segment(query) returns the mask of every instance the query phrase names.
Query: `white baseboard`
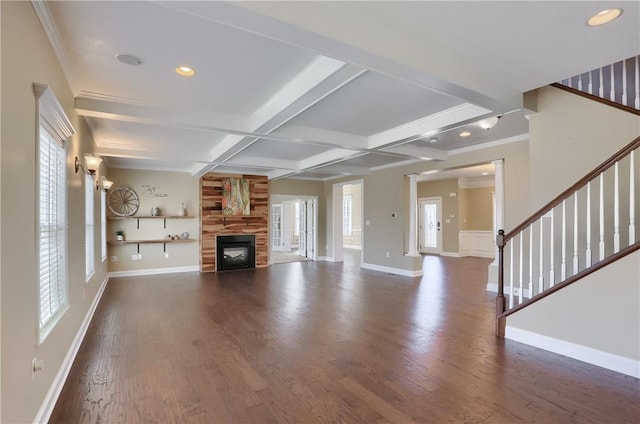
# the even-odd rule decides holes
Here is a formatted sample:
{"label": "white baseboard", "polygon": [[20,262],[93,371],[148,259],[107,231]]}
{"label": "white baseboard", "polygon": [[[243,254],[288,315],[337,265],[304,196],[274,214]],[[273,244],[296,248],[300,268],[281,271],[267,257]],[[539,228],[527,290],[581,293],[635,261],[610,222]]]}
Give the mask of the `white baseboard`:
{"label": "white baseboard", "polygon": [[86,314],[84,319],[70,347],[40,407],[34,420],[35,423],[44,423],[48,422],[71,369],[79,349],[83,341],[91,321],[109,280],[108,274],[104,279]]}
{"label": "white baseboard", "polygon": [[336,262],[334,257],[324,256],[319,256],[315,259],[318,261],[335,262]]}
{"label": "white baseboard", "polygon": [[136,276],[152,275],[161,274],[178,273],[185,272],[196,272],[200,271],[199,266],[184,266],[182,267],[156,268],[150,269],[146,269],[126,271],[116,271],[108,273],[109,278],[121,277]]}
{"label": "white baseboard", "polygon": [[397,268],[378,265],[365,263],[361,263],[361,268],[369,269],[371,270],[389,273],[403,276],[412,277],[418,277],[423,275],[423,270],[409,270]]}
{"label": "white baseboard", "polygon": [[462,257],[460,253],[456,252],[444,252],[444,251],[440,253],[441,256],[452,257],[458,257],[456,258]]}
{"label": "white baseboard", "polygon": [[581,345],[513,327],[507,325],[506,328],[505,338],[575,359],[621,373],[636,378],[640,378],[640,361],[591,348]]}

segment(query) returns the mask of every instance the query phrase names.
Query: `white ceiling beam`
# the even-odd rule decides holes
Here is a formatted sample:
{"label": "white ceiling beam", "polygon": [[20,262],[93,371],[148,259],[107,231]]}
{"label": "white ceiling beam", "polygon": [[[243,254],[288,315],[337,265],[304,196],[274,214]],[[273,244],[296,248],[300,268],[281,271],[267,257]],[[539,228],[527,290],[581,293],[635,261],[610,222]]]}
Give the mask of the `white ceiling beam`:
{"label": "white ceiling beam", "polygon": [[409,157],[418,158],[425,160],[436,160],[443,161],[448,159],[448,152],[446,151],[425,146],[421,146],[413,144],[403,144],[383,149],[384,151],[401,154]]}
{"label": "white ceiling beam", "polygon": [[136,103],[118,98],[110,98],[106,96],[96,96],[85,93],[81,93],[75,100],[75,109],[79,115],[89,117],[139,123],[179,127],[184,128],[224,132],[250,132],[250,121],[246,117],[210,111],[206,111],[181,108],[172,110]]}
{"label": "white ceiling beam", "polygon": [[331,164],[331,165],[316,167],[309,170],[310,172],[314,172],[330,174],[355,175],[370,175],[372,171],[368,168],[364,167],[354,166],[335,164]]}
{"label": "white ceiling beam", "polygon": [[298,125],[288,125],[270,133],[271,136],[275,136],[284,139],[289,139],[295,142],[304,143],[308,143],[316,145],[332,147],[340,147],[358,149],[368,149],[368,137],[334,131]]}
{"label": "white ceiling beam", "polygon": [[234,158],[224,162],[224,165],[233,166],[245,166],[267,168],[276,168],[290,170],[299,170],[299,161],[292,160],[278,159],[259,157],[248,157],[244,156],[241,158]]}
{"label": "white ceiling beam", "polygon": [[491,111],[482,107],[466,103],[451,108],[399,126],[370,136],[368,146],[371,150],[402,140],[430,133],[435,133],[447,126],[485,115]]}
{"label": "white ceiling beam", "polygon": [[318,154],[300,161],[300,170],[306,170],[311,169],[318,166],[336,162],[337,161],[346,160],[354,156],[358,156],[362,154],[361,152],[353,150],[343,149],[332,149],[332,150]]}

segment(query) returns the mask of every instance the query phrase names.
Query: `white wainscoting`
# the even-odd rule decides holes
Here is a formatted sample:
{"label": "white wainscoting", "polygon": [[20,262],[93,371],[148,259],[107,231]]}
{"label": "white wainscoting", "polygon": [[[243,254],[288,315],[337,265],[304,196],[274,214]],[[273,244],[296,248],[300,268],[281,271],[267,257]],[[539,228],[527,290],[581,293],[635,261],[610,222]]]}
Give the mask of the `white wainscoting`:
{"label": "white wainscoting", "polygon": [[461,230],[459,233],[459,250],[460,256],[464,257],[469,256],[490,258],[494,258],[495,254],[495,236],[492,231],[472,230]]}

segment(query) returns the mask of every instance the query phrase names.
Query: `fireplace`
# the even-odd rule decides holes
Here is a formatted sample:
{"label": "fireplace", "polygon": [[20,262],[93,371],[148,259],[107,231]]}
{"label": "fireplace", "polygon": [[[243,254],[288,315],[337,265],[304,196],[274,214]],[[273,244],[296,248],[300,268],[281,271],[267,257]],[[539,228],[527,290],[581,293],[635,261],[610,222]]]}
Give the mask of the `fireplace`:
{"label": "fireplace", "polygon": [[255,235],[232,235],[228,236],[216,236],[216,248],[217,270],[220,271],[255,268]]}

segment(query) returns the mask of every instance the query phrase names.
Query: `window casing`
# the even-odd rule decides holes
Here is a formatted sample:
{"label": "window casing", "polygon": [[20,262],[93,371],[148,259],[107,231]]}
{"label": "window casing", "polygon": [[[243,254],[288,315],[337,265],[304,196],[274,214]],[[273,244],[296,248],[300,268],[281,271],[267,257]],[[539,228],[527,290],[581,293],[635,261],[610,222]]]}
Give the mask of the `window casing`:
{"label": "window casing", "polygon": [[37,162],[36,212],[36,227],[38,236],[36,240],[37,264],[35,271],[38,275],[37,302],[38,306],[37,328],[38,340],[41,344],[68,308],[68,281],[67,262],[68,254],[67,231],[67,211],[66,152],[64,143],[75,131],[52,91],[45,85],[35,83],[33,87],[37,103],[38,128],[36,142]]}
{"label": "window casing", "polygon": [[104,263],[107,257],[107,239],[106,228],[107,224],[106,213],[106,192],[103,190],[100,191],[101,203],[100,201],[101,207],[101,258]]}
{"label": "window casing", "polygon": [[93,175],[85,175],[85,254],[86,276],[86,281],[88,282],[95,272],[95,260],[94,237],[94,200],[93,195],[94,191],[93,182]]}

